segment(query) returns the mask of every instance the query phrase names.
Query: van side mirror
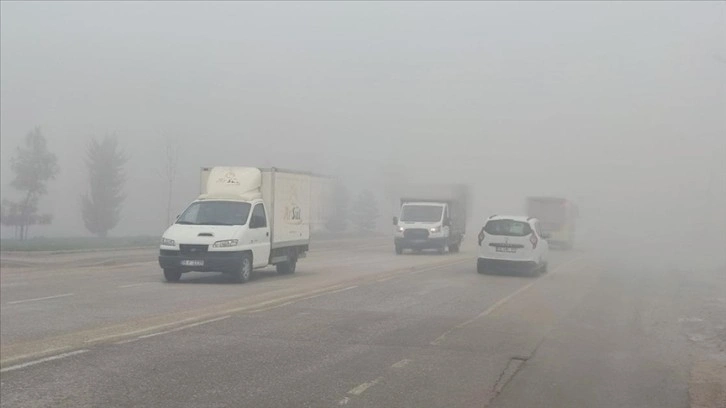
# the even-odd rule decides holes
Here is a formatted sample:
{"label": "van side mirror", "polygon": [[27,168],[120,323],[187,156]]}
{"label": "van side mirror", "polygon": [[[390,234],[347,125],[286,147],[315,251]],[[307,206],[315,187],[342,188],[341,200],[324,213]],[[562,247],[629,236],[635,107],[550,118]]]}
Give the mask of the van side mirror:
{"label": "van side mirror", "polygon": [[393,225],[397,225],[398,223],[398,217],[395,217],[394,215],[393,220]]}

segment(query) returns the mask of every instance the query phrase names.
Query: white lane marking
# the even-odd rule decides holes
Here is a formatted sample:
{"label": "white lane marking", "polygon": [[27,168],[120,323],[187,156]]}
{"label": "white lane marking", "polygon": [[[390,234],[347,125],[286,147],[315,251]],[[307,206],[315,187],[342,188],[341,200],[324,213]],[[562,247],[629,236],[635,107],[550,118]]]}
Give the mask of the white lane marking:
{"label": "white lane marking", "polygon": [[123,285],[118,286],[118,288],[127,288],[139,286],[151,284],[156,283],[158,282],[141,282],[143,283],[138,283]]}
{"label": "white lane marking", "polygon": [[345,397],[339,401],[338,404],[339,405],[347,405],[350,400],[350,398],[349,397]]}
{"label": "white lane marking", "polygon": [[56,355],[32,361],[27,362],[20,364],[7,367],[0,369],[0,373],[4,373],[24,368],[46,362],[57,360],[68,357],[69,357],[87,352],[91,350],[85,349],[78,350],[66,353]]}
{"label": "white lane marking", "polygon": [[376,282],[384,282],[392,279],[396,277],[394,276],[391,276],[382,278],[376,280]]}
{"label": "white lane marking", "polygon": [[[534,280],[498,301],[484,311],[472,318],[451,328],[430,343],[430,345],[437,346],[441,344],[446,337],[454,331],[465,327],[477,320],[490,314],[516,296],[530,288],[538,282],[538,280]],[[562,268],[565,266],[570,264],[577,260],[581,259],[584,256],[580,256],[569,261],[557,267],[553,272]]]}
{"label": "white lane marking", "polygon": [[396,363],[391,366],[393,368],[402,368],[409,364],[412,360],[408,359],[404,359]]}
{"label": "white lane marking", "polygon": [[149,334],[140,336],[139,335],[138,339],[143,339],[157,336],[161,335],[175,332],[187,329],[205,324],[211,323],[223,320],[231,317],[231,315],[227,315],[218,318],[212,319],[207,320],[187,325],[168,330]]}
{"label": "white lane marking", "polygon": [[281,304],[276,305],[265,308],[252,310],[247,313],[249,314],[258,313],[267,311],[279,308],[293,304],[303,301],[327,295],[341,292],[357,288],[359,285],[354,285],[348,287],[317,294],[285,302]]}
{"label": "white lane marking", "polygon": [[361,384],[354,388],[349,391],[348,390],[348,394],[353,395],[359,395],[366,391],[366,390],[380,382],[383,378],[384,377],[379,377],[371,381]]}
{"label": "white lane marking", "polygon": [[7,302],[8,305],[15,304],[38,301],[47,300],[65,297],[72,296],[75,294],[73,293],[65,293],[67,294],[63,294],[51,296],[36,298],[22,300]]}
{"label": "white lane marking", "polygon": [[85,340],[85,343],[93,343],[120,337],[125,337],[148,332],[153,330],[167,327],[176,325],[181,323],[198,320],[198,317],[192,317],[158,325],[148,327],[141,329],[123,333],[99,337],[91,339]]}

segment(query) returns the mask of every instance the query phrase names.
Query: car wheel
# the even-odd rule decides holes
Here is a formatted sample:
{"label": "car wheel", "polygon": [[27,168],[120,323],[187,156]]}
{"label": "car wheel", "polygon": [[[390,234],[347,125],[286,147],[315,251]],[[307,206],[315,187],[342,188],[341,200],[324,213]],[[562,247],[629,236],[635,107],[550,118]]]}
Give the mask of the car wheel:
{"label": "car wheel", "polygon": [[253,275],[252,258],[250,255],[244,255],[241,261],[239,269],[233,272],[232,276],[236,282],[244,283],[250,281]]}
{"label": "car wheel", "polygon": [[166,281],[171,282],[178,282],[180,279],[182,274],[181,270],[175,269],[167,268],[163,270],[163,271]]}

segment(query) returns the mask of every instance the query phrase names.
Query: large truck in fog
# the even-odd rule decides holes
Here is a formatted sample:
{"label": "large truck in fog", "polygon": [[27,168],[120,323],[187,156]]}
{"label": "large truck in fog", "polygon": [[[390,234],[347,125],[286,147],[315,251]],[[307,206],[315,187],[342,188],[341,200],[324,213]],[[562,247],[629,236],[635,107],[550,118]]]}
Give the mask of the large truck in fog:
{"label": "large truck in fog", "polygon": [[264,169],[249,167],[208,167],[201,169],[200,194],[164,233],[160,245],[159,263],[168,281],[178,281],[183,273],[192,271],[207,272],[224,272],[231,275],[238,281],[245,282],[251,279],[254,269],[275,265],[279,274],[295,273],[297,260],[304,257],[309,248],[311,225],[321,224],[324,216],[315,206],[324,205],[322,195],[311,198],[311,189],[316,191],[329,190],[325,185],[329,179],[307,173],[275,169]]}
{"label": "large truck in fog", "polygon": [[464,237],[466,227],[469,193],[467,186],[456,184],[445,184],[441,185],[404,185],[397,188],[399,207],[399,215],[393,218],[393,223],[395,227],[394,238],[395,254],[402,254],[404,250],[410,249],[416,251],[428,249],[435,249],[442,253],[446,252],[447,248],[450,252],[458,252]]}
{"label": "large truck in fog", "polygon": [[574,203],[564,198],[556,197],[526,197],[526,212],[529,217],[537,218],[540,222],[542,232],[550,236],[547,240],[551,247],[558,247],[564,249],[570,249],[574,246],[575,238],[575,221],[578,215],[578,208]]}

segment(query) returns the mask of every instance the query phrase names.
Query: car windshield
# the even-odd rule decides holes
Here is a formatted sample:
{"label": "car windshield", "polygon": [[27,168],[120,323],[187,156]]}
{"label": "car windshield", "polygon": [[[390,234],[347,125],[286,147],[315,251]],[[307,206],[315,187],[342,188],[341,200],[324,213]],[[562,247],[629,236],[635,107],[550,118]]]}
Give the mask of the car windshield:
{"label": "car windshield", "polygon": [[402,207],[401,218],[401,222],[436,222],[441,220],[442,217],[443,207],[441,206],[423,205],[406,205]]}
{"label": "car windshield", "polygon": [[530,235],[532,232],[530,225],[526,222],[504,219],[500,220],[491,220],[484,226],[484,231],[491,235],[520,237]]}
{"label": "car windshield", "polygon": [[244,202],[218,201],[198,201],[191,204],[177,220],[176,224],[199,225],[244,225],[246,224],[251,205]]}

